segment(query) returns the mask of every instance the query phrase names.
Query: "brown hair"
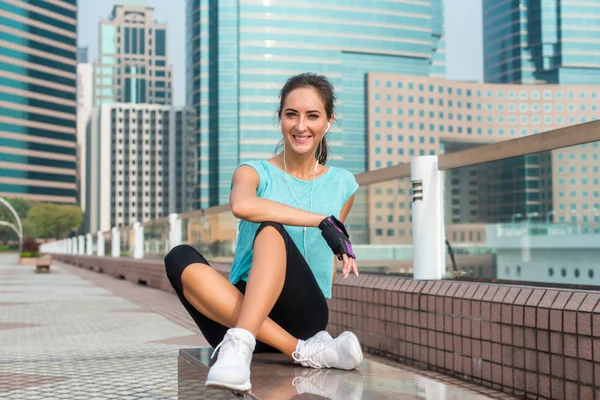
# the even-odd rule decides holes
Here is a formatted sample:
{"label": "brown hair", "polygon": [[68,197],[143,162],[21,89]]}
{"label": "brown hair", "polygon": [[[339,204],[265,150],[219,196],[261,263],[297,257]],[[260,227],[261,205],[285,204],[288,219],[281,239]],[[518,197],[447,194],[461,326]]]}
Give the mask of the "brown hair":
{"label": "brown hair", "polygon": [[[279,93],[280,104],[277,110],[277,117],[281,119],[282,108],[289,93],[299,88],[312,88],[316,90],[323,102],[328,120],[334,115],[334,105],[336,98],[332,84],[325,76],[312,73],[304,73],[290,77],[286,82]],[[324,136],[318,146],[315,158],[318,153],[318,162],[324,165],[328,157],[328,145]],[[277,146],[275,153],[279,152],[283,146],[283,139]]]}

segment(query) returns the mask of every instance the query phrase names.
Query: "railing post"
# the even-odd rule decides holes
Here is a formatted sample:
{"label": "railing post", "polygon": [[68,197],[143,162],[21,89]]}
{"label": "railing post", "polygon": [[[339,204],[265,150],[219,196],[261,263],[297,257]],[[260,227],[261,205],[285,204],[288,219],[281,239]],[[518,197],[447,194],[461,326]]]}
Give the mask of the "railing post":
{"label": "railing post", "polygon": [[182,225],[181,219],[178,218],[178,214],[172,212],[169,216],[169,238],[168,249],[169,251],[174,247],[182,243],[182,233],[181,229]]}
{"label": "railing post", "polygon": [[120,257],[120,232],[118,228],[114,227],[112,228],[111,229],[111,256],[114,257]]}
{"label": "railing post", "polygon": [[86,234],[86,255],[91,256],[93,255],[93,238],[91,233],[87,233],[89,234]]}
{"label": "railing post", "polygon": [[66,243],[66,254],[72,254],[72,243],[70,239],[68,238],[64,240]]}
{"label": "railing post", "polygon": [[441,173],[438,169],[438,156],[422,156],[413,158],[411,162],[412,202],[413,259],[413,269],[414,279],[441,279],[445,270],[444,243],[445,234],[444,229]]}
{"label": "railing post", "polygon": [[73,237],[71,238],[72,244],[72,253],[73,255],[77,255],[78,253],[78,241],[77,237]]}
{"label": "railing post", "polygon": [[98,232],[97,233],[97,248],[96,246],[97,252],[97,256],[99,256],[101,257],[105,255],[105,247],[104,236],[102,232],[100,231]]}
{"label": "railing post", "polygon": [[85,238],[83,235],[79,235],[78,238],[78,255],[84,255],[85,253]]}
{"label": "railing post", "polygon": [[143,225],[139,222],[135,222],[133,226],[134,234],[133,259],[140,259],[144,257],[144,229]]}

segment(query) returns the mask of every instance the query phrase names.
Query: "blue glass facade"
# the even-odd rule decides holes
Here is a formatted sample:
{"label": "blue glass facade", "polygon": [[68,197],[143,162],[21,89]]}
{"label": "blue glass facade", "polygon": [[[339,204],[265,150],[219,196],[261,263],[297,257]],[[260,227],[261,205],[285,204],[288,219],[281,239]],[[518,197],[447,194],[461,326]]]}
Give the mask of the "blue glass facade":
{"label": "blue glass facade", "polygon": [[77,200],[76,177],[76,27],[77,0],[68,1],[42,2],[30,0],[17,3],[0,2],[0,116],[0,197],[22,197],[35,201],[45,201],[74,204]]}
{"label": "blue glass facade", "polygon": [[484,78],[486,82],[499,83],[521,83],[600,84],[600,20],[597,16],[600,12],[600,0],[588,0],[584,2],[572,2],[556,0],[483,0],[483,18]]}
{"label": "blue glass facade", "polygon": [[276,127],[275,111],[278,105],[278,91],[289,76],[307,71],[325,74],[335,85],[338,97],[338,124],[334,124],[330,138],[332,164],[359,173],[367,169],[366,143],[367,139],[367,72],[393,72],[426,76],[445,77],[442,1],[370,2],[341,0],[317,1],[187,0],[187,104],[195,107],[199,117],[196,128],[200,144],[198,208],[228,203],[231,175],[236,165],[243,160],[270,157],[281,137]]}

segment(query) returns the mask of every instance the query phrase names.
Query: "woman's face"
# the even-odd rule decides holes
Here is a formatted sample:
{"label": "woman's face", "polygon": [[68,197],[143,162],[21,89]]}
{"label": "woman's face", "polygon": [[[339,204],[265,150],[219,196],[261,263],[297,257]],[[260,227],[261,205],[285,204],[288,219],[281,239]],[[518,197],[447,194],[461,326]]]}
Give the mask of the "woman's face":
{"label": "woman's face", "polygon": [[323,137],[327,128],[327,124],[333,122],[333,116],[328,121],[324,105],[317,91],[312,88],[298,88],[289,93],[284,102],[281,113],[281,128],[286,147],[286,151],[291,151],[299,155],[314,154],[320,141]]}

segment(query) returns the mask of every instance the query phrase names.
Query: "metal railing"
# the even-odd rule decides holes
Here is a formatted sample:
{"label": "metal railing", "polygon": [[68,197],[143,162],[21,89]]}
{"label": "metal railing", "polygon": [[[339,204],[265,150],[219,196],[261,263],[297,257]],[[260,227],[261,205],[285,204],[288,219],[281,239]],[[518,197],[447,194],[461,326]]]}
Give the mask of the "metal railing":
{"label": "metal railing", "polygon": [[[377,202],[377,189],[386,189],[390,192],[405,190],[403,196],[394,196],[396,200],[409,200],[408,207],[412,212],[412,226],[408,215],[402,226],[409,232],[417,226],[428,225],[423,219],[416,220],[414,207],[419,203],[419,196],[413,198],[411,175],[415,174],[415,161],[423,157],[416,157],[414,161],[355,175],[362,192],[362,214],[355,219],[354,224],[368,239],[356,245],[358,255],[365,254],[367,267],[380,272],[388,266],[388,273],[402,273],[411,272],[419,243],[425,239],[412,237],[412,243],[405,240],[411,238],[410,234],[397,242],[376,238],[385,223],[371,218],[367,210],[375,211],[373,204]],[[231,215],[229,203],[209,208],[173,215],[142,223],[141,240],[131,237],[121,237],[132,243],[126,244],[121,240],[121,246],[135,247],[150,243],[142,252],[130,250],[129,255],[158,257],[176,244],[185,243],[200,247],[212,257],[227,260],[232,258],[235,247],[237,220]],[[600,141],[600,120],[557,129],[542,133],[479,146],[434,157],[435,172],[439,174],[440,191],[438,200],[444,209],[449,208],[443,203],[442,182],[445,177],[441,174],[468,167],[483,166],[487,163],[497,162],[523,156],[553,151]],[[82,243],[68,238],[64,241],[44,245],[43,251],[82,254],[90,253],[80,248]],[[383,259],[379,262],[373,259],[372,254],[366,255],[370,247],[383,246],[397,248],[395,254],[403,254],[402,259]],[[442,218],[449,217],[442,212],[438,219],[442,229],[428,231],[429,238],[441,235],[441,240],[449,236],[449,230],[461,228],[461,223],[446,223]],[[442,265],[436,265],[434,270],[452,270],[448,255],[442,245]],[[481,232],[491,235],[498,224],[508,221],[497,221],[497,223],[480,223]],[[452,243],[458,247],[466,244],[476,248],[486,248],[486,243],[465,242]],[[561,228],[563,232],[577,232],[569,223],[565,221]],[[527,242],[521,250],[530,246],[532,234],[518,236]],[[98,237],[106,242],[110,232],[99,232]],[[492,265],[491,269],[499,272],[506,269],[500,265]],[[109,255],[118,256],[110,247],[104,246]],[[175,222],[179,224],[175,236],[172,230]],[[492,246],[498,246],[499,237],[495,237]],[[122,231],[133,231],[132,227],[121,227]],[[497,253],[498,248],[494,247],[492,252],[483,251],[479,253]],[[97,252],[96,239],[92,253],[102,255]],[[458,254],[456,263],[465,263]],[[405,249],[412,249],[412,259],[406,258],[411,252]],[[492,238],[486,236],[487,246]],[[469,266],[463,270],[470,275]],[[600,271],[594,275],[600,279]],[[415,264],[414,269],[423,268]],[[349,233],[354,234],[351,226]],[[533,232],[528,228],[524,232]],[[595,234],[593,229],[588,234]],[[518,269],[523,272],[523,265]],[[514,278],[525,278],[521,275]],[[360,228],[362,222],[365,228]],[[500,262],[498,257],[494,262]]]}

